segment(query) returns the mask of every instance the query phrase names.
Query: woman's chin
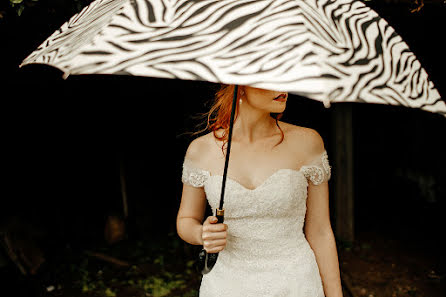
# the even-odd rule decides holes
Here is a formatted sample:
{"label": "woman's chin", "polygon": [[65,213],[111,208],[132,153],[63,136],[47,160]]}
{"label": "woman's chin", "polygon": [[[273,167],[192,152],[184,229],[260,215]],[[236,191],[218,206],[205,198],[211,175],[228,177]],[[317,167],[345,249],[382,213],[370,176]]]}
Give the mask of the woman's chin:
{"label": "woman's chin", "polygon": [[280,106],[275,106],[273,109],[272,107],[270,113],[280,113],[284,112],[284,111],[286,108],[286,102],[280,102]]}

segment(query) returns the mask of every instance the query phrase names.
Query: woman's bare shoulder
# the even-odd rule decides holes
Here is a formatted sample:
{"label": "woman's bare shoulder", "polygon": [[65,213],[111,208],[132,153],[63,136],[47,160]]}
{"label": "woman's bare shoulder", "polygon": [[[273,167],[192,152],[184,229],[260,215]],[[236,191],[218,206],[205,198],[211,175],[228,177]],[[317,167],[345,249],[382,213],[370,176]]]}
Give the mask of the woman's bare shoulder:
{"label": "woman's bare shoulder", "polygon": [[284,122],[279,122],[280,127],[282,128],[285,134],[285,136],[289,136],[292,140],[298,141],[307,140],[305,141],[309,141],[311,140],[316,141],[321,137],[319,133],[314,129],[302,126],[300,126]]}
{"label": "woman's bare shoulder", "polygon": [[186,152],[186,156],[185,157],[192,162],[201,163],[203,159],[204,159],[208,156],[215,144],[213,133],[214,132],[211,132],[204,135],[198,137],[192,141],[191,142],[188,147]]}
{"label": "woman's bare shoulder", "polygon": [[305,152],[309,155],[316,154],[324,151],[324,143],[322,138],[320,134],[314,129],[306,127],[290,124],[291,123],[280,122],[280,127],[281,126],[288,141],[293,147],[298,148],[300,152]]}

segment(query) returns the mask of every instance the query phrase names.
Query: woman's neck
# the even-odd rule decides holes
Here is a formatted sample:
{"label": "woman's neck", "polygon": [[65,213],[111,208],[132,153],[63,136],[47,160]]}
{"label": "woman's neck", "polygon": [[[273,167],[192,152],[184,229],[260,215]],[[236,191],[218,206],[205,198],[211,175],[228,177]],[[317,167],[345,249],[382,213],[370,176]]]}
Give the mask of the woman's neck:
{"label": "woman's neck", "polygon": [[233,135],[233,139],[239,142],[250,144],[254,143],[258,140],[268,137],[272,136],[276,131],[277,127],[276,126],[275,119],[272,118],[269,113],[257,112],[240,112],[237,118],[234,123]]}

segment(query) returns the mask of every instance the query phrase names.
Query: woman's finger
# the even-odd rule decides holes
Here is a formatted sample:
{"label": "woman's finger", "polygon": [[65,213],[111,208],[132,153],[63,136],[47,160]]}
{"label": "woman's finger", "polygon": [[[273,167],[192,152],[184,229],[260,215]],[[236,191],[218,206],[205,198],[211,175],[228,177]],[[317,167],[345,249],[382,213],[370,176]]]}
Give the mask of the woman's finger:
{"label": "woman's finger", "polygon": [[210,235],[206,238],[211,239],[226,239],[227,237],[227,232],[225,231],[221,231],[223,232],[214,232],[210,233]]}
{"label": "woman's finger", "polygon": [[226,242],[225,240],[221,240],[217,245],[210,244],[206,244],[204,245],[204,249],[209,253],[213,253],[221,251],[225,248],[226,244]]}
{"label": "woman's finger", "polygon": [[213,240],[211,244],[211,247],[225,247],[226,245],[226,239],[215,239],[217,240]]}

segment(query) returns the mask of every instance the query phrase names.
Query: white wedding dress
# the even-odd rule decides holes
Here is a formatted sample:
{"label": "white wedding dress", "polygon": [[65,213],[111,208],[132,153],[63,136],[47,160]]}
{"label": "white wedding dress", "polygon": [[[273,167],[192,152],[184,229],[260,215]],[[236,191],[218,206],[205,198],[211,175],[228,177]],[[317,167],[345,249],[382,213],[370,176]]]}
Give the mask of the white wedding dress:
{"label": "white wedding dress", "polygon": [[[315,186],[330,179],[331,171],[326,150],[319,157],[299,169],[280,169],[266,179],[263,183],[253,190],[246,188],[234,180],[227,178],[224,203],[225,215],[224,223],[228,225],[227,243],[224,250],[220,252],[216,263],[211,272],[202,276],[199,297],[324,297],[322,282],[315,256],[303,232],[303,228],[306,211],[307,187],[311,181]],[[212,175],[203,168],[198,168],[186,158],[183,164],[182,182],[197,187],[203,187],[214,216],[219,204],[222,179],[222,175]]]}

